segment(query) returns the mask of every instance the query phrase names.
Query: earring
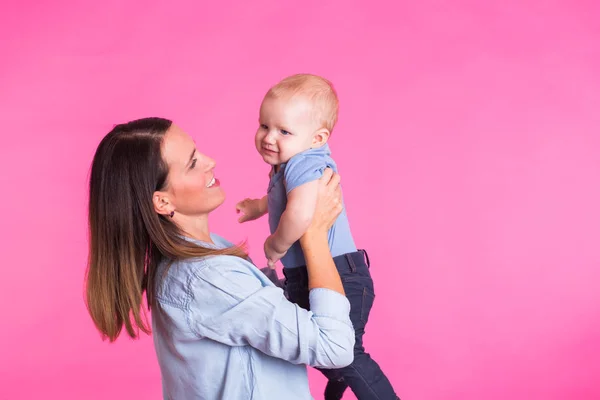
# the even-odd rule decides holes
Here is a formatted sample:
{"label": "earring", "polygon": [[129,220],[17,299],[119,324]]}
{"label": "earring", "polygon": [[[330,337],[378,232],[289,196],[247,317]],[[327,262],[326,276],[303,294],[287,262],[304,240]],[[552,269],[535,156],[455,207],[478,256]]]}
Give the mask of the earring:
{"label": "earring", "polygon": [[176,212],[172,211],[171,212],[169,215],[172,219],[173,218],[175,213]]}

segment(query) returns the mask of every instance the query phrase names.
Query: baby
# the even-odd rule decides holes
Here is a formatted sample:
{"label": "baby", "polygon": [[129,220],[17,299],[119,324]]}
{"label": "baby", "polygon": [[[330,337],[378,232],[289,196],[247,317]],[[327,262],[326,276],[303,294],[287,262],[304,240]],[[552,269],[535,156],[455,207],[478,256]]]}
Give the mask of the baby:
{"label": "baby", "polygon": [[[308,277],[303,253],[298,241],[310,224],[316,205],[319,179],[327,166],[337,172],[337,166],[332,158],[328,142],[337,121],[338,111],[338,98],[332,84],[324,78],[308,74],[299,74],[285,78],[268,91],[261,104],[258,129],[255,138],[256,147],[265,162],[272,166],[267,195],[259,199],[246,199],[237,204],[237,212],[242,213],[239,222],[254,220],[268,213],[271,234],[263,245],[269,267],[274,268],[274,264],[280,260],[284,268],[286,291],[289,299],[305,309],[309,309]],[[367,253],[363,250],[357,250],[344,209],[329,232],[329,246],[351,307],[350,316],[355,330],[356,338],[354,361],[350,366],[335,370],[320,370],[328,379],[324,399],[341,399],[345,389],[349,386],[359,400],[368,399],[397,399],[391,384],[378,365],[364,350],[362,338],[374,298],[374,290]]]}

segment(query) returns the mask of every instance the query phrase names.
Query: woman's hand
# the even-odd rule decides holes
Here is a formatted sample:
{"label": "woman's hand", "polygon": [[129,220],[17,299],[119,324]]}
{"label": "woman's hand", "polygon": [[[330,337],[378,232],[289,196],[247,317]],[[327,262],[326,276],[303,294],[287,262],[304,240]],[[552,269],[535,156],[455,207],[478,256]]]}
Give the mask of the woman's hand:
{"label": "woman's hand", "polygon": [[331,228],[342,211],[342,195],[340,185],[340,178],[339,174],[333,172],[330,168],[326,168],[319,182],[319,189],[317,203],[311,224],[307,230],[315,232],[323,231],[327,231]]}

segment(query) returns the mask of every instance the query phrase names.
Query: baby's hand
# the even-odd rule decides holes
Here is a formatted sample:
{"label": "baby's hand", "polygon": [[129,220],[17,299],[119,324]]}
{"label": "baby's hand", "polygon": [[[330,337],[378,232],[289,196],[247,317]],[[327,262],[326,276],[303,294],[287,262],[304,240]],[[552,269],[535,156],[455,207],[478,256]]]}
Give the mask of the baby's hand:
{"label": "baby's hand", "polygon": [[261,199],[251,199],[247,198],[236,205],[236,211],[239,215],[240,211],[242,214],[238,220],[241,223],[257,219],[266,213],[262,208]]}
{"label": "baby's hand", "polygon": [[271,268],[275,268],[275,263],[285,256],[287,251],[283,252],[279,252],[274,248],[273,243],[273,236],[271,235],[266,239],[264,246],[265,255],[267,259],[267,265]]}

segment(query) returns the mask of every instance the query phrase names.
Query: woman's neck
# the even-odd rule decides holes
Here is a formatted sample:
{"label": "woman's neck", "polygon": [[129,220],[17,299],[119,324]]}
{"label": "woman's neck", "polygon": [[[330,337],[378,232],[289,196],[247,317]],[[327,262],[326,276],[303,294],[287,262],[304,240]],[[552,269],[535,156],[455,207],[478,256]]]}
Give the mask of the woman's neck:
{"label": "woman's neck", "polygon": [[187,216],[179,215],[179,218],[175,221],[182,230],[187,237],[209,243],[213,243],[210,236],[210,232],[208,222],[208,215],[196,216]]}

